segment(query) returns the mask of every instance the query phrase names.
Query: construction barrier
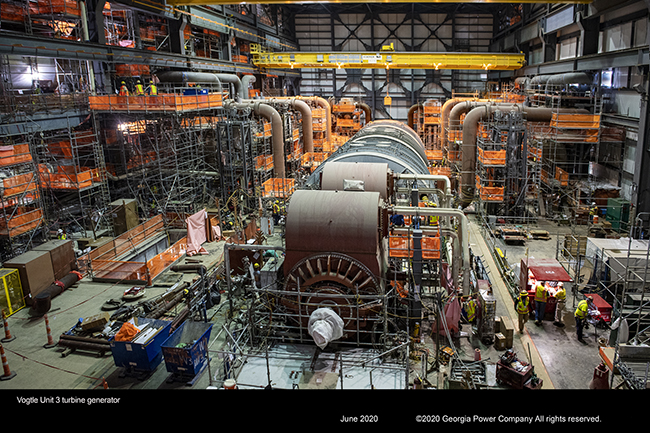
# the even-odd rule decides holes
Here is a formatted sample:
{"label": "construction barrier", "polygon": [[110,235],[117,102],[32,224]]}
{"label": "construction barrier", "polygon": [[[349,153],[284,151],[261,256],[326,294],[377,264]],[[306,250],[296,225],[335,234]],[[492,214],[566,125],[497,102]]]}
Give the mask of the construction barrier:
{"label": "construction barrier", "polygon": [[[407,235],[394,234],[389,236],[389,256],[397,258],[413,258],[413,239]],[[423,236],[421,240],[422,257],[427,260],[438,259],[440,258],[440,237],[436,236]]]}
{"label": "construction barrier", "polygon": [[154,111],[158,112],[177,111],[188,111],[202,109],[209,109],[222,107],[222,95],[219,93],[207,93],[209,94],[187,95],[168,95],[146,96],[121,96],[117,95],[95,96],[88,96],[90,110],[97,111],[106,111],[110,112],[117,111],[121,112],[126,111]]}
{"label": "construction barrier", "polygon": [[25,173],[27,174],[22,174],[3,179],[2,197],[7,198],[28,192],[35,191],[37,187],[34,177],[34,173]]}
{"label": "construction barrier", "polygon": [[0,146],[0,166],[5,166],[28,162],[32,161],[32,156],[28,144],[19,144],[17,145],[12,145]]}
{"label": "construction barrier", "polygon": [[506,162],[506,150],[496,150],[492,151],[484,150],[479,147],[478,150],[478,158],[480,162],[484,165],[497,166],[505,166]]}
{"label": "construction barrier", "polygon": [[23,207],[15,208],[14,214],[8,219],[0,220],[0,234],[11,237],[17,236],[39,227],[42,223],[43,213],[42,209],[30,209]]}
{"label": "construction barrier", "polygon": [[264,197],[288,198],[292,195],[295,190],[295,180],[286,178],[272,178],[265,181],[262,185],[262,193]]}

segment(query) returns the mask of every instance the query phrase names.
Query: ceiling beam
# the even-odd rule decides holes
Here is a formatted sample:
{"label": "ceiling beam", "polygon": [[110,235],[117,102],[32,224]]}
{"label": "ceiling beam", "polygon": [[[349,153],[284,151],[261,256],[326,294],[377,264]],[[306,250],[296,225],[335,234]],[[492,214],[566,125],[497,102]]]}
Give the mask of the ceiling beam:
{"label": "ceiling beam", "polygon": [[[333,5],[342,4],[359,4],[359,0],[337,0],[329,2],[278,0],[254,0],[250,1],[232,0],[167,0],[167,4],[175,6],[188,5],[232,5],[245,3],[248,4],[280,4],[284,5],[301,4],[313,4],[328,3]],[[523,3],[563,4],[590,4],[594,0],[546,0],[544,1],[536,0],[468,0],[462,3],[488,4]],[[430,3],[434,4],[455,3],[459,3],[455,0],[427,0],[418,3]],[[390,0],[390,3],[414,3],[410,0]],[[388,0],[374,0],[360,3],[388,3]]]}

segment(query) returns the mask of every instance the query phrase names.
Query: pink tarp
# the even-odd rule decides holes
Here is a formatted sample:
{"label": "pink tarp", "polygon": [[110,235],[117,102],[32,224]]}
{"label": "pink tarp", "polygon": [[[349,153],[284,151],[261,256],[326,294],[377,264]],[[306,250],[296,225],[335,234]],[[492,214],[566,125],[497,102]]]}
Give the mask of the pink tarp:
{"label": "pink tarp", "polygon": [[207,241],[206,229],[207,219],[207,211],[204,209],[186,218],[187,230],[187,250],[186,252],[187,256],[192,256],[198,254],[208,254],[206,250],[202,246],[203,243]]}
{"label": "pink tarp", "polygon": [[[456,296],[450,267],[445,263],[442,264],[441,281],[441,285],[446,288],[449,297],[444,307],[445,318],[446,320],[446,325],[452,335],[458,333],[460,329],[461,307],[458,296]],[[438,326],[438,330],[444,332],[444,328],[441,322]]]}

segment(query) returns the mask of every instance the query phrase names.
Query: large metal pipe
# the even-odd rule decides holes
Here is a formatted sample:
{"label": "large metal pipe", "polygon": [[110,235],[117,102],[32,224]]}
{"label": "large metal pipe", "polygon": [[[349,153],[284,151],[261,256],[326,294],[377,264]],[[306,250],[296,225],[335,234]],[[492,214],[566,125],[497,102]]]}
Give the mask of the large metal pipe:
{"label": "large metal pipe", "polygon": [[409,127],[414,128],[414,120],[415,112],[423,109],[423,105],[422,103],[419,103],[412,105],[409,109],[407,116],[407,123]]}
{"label": "large metal pipe", "polygon": [[417,215],[447,217],[454,217],[459,219],[460,223],[460,227],[458,236],[463,254],[463,259],[462,268],[463,278],[462,285],[463,295],[468,295],[470,286],[469,272],[471,267],[471,263],[469,247],[469,232],[468,219],[462,211],[457,209],[420,207],[395,206],[389,209],[389,212],[393,214],[410,215]]}
{"label": "large metal pipe", "polygon": [[247,99],[245,93],[244,95],[244,90],[241,79],[237,75],[233,74],[214,74],[217,78],[223,82],[230,83],[234,85],[234,95],[230,96],[234,99],[241,98],[239,99],[243,100]]}
{"label": "large metal pipe", "polygon": [[554,75],[550,76],[546,82],[545,87],[545,91],[548,95],[554,90],[553,87],[558,85],[581,84],[593,84],[593,78],[591,75],[584,72],[572,72],[568,73]]}
{"label": "large metal pipe", "polygon": [[256,77],[253,75],[245,75],[241,78],[242,86],[242,92],[243,92],[245,96],[244,100],[249,98],[249,90],[250,84],[256,82]]}
{"label": "large metal pipe", "polygon": [[510,106],[514,103],[503,103],[491,102],[488,100],[483,99],[483,100],[466,101],[462,101],[458,103],[453,106],[449,113],[448,124],[448,131],[458,131],[462,130],[462,126],[460,120],[461,116],[469,111],[474,108],[488,104],[502,106]]}
{"label": "large metal pipe", "polygon": [[452,98],[448,100],[442,105],[441,112],[441,128],[440,128],[442,148],[445,149],[448,143],[447,131],[449,126],[448,121],[450,112],[453,107],[460,102],[470,100],[478,101],[478,98],[462,97],[460,98]]}
{"label": "large metal pipe", "polygon": [[314,148],[313,141],[313,122],[311,109],[307,103],[300,99],[296,98],[284,99],[272,98],[267,101],[272,103],[277,102],[287,103],[291,108],[301,113],[303,133],[304,152],[313,152]]}
{"label": "large metal pipe", "polygon": [[372,115],[370,106],[365,103],[361,102],[355,102],[356,107],[360,108],[365,114],[365,123],[367,124],[371,122],[372,122]]}
{"label": "large metal pipe", "polygon": [[294,96],[290,97],[276,97],[273,99],[297,99],[305,101],[310,101],[319,107],[326,111],[326,140],[328,144],[331,143],[331,132],[332,128],[331,119],[332,115],[331,106],[329,102],[325,99],[321,97],[315,96]]}
{"label": "large metal pipe", "polygon": [[257,115],[264,117],[271,122],[272,130],[272,146],[274,174],[275,178],[285,178],[285,167],[284,142],[283,125],[282,118],[276,109],[258,100],[243,100],[236,102],[231,100],[224,102],[224,108],[247,109],[251,109]]}
{"label": "large metal pipe", "polygon": [[156,76],[160,82],[175,83],[188,83],[193,82],[214,83],[217,85],[217,89],[220,94],[223,90],[221,79],[216,74],[212,73],[177,71],[163,71],[156,73]]}

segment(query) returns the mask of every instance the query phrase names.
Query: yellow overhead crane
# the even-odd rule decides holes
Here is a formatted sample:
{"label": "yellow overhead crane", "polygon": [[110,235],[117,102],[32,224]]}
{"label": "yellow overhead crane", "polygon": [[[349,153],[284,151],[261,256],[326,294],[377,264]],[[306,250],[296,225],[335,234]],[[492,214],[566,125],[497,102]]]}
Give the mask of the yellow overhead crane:
{"label": "yellow overhead crane", "polygon": [[326,68],[331,69],[430,69],[493,70],[517,70],[525,65],[525,56],[521,53],[480,53],[458,52],[397,52],[393,50],[392,44],[377,52],[267,52],[258,44],[250,44],[250,50],[253,64],[259,68],[266,69]]}

